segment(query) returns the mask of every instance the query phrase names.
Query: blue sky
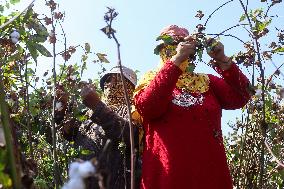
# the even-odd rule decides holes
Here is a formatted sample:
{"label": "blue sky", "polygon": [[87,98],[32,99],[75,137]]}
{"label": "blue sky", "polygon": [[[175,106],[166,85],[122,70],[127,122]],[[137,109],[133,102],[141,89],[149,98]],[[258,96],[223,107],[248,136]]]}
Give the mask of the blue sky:
{"label": "blue sky", "polygon": [[[60,4],[60,9],[65,12],[66,16],[63,26],[67,37],[67,45],[72,45],[83,44],[86,42],[90,43],[93,51],[107,54],[111,63],[105,67],[109,68],[117,64],[117,58],[116,47],[114,41],[107,38],[100,30],[105,24],[103,18],[107,5],[114,8],[120,13],[113,25],[117,32],[117,37],[121,44],[121,48],[122,64],[136,70],[140,70],[139,76],[156,67],[159,57],[152,52],[157,44],[155,40],[162,28],[168,25],[173,24],[179,25],[188,28],[191,34],[195,29],[195,26],[199,23],[204,23],[210,13],[227,1],[221,0],[181,0],[167,1],[163,0],[147,1],[119,0],[75,0],[62,0],[57,2]],[[207,24],[207,33],[218,33],[238,23],[238,21],[242,13],[241,5],[238,0],[234,0],[214,14]],[[232,55],[243,49],[242,43],[232,38],[222,37],[221,40],[225,46],[225,51],[228,56]],[[236,115],[240,115],[240,110],[236,111],[224,111],[222,123],[224,131],[227,132],[226,122],[235,120]],[[98,77],[96,73],[101,68],[90,61],[87,65],[88,69],[85,73],[84,78],[89,78]],[[277,25],[284,22],[281,13],[284,13],[284,6],[282,4],[272,8],[271,14],[280,13],[279,17],[275,21]],[[52,66],[52,59],[44,58],[40,58],[40,65],[39,74]],[[217,74],[212,69],[203,63],[198,63],[196,71],[199,72]],[[238,28],[230,31],[230,33],[236,35],[245,41],[248,35],[244,29]],[[47,8],[44,5],[44,0],[37,0],[34,7],[40,12],[45,13]],[[251,0],[249,3],[249,8],[255,8],[265,5],[258,0]],[[198,10],[202,10],[205,15],[201,21],[194,17]],[[18,6],[20,10],[32,0],[21,0],[21,4]],[[76,62],[80,63],[80,56],[75,56],[71,59],[70,63]],[[204,55],[204,60],[208,61],[207,55]],[[62,46],[59,45],[58,51],[61,51]],[[247,73],[245,69],[242,70]]]}

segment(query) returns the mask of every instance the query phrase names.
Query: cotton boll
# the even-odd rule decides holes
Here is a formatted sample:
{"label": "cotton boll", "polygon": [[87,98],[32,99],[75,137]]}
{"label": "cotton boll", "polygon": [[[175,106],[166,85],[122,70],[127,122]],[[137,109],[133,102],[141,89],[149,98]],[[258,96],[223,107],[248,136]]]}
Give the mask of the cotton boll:
{"label": "cotton boll", "polygon": [[256,103],[256,105],[258,108],[262,108],[264,104],[263,101],[260,101]]}
{"label": "cotton boll", "polygon": [[69,170],[69,174],[70,180],[61,188],[64,189],[85,189],[85,185],[83,179],[88,177],[95,173],[95,168],[90,161],[86,161],[82,163],[78,162],[74,162],[70,164]]}
{"label": "cotton boll", "polygon": [[262,91],[261,89],[257,89],[255,93],[255,96],[260,97],[261,97]]}
{"label": "cotton boll", "polygon": [[62,102],[57,102],[55,108],[55,110],[60,111],[63,109]]}
{"label": "cotton boll", "polygon": [[72,178],[76,178],[80,177],[79,172],[80,163],[78,162],[74,162],[70,164],[69,173],[69,177]]}
{"label": "cotton boll", "polygon": [[85,189],[85,185],[83,179],[82,179],[78,177],[77,178],[73,178],[71,179],[65,184],[64,185],[62,188],[63,189]]}
{"label": "cotton boll", "polygon": [[76,80],[77,78],[77,76],[75,75],[73,75],[71,76],[70,77],[71,80]]}
{"label": "cotton boll", "polygon": [[12,37],[11,40],[15,45],[19,40],[17,39],[19,38],[16,38]]}
{"label": "cotton boll", "polygon": [[95,173],[95,168],[90,161],[86,161],[86,162],[81,163],[79,167],[79,174],[82,178],[86,178],[90,176]]}
{"label": "cotton boll", "polygon": [[[3,128],[0,126],[0,147],[4,147],[6,143],[5,139],[4,132]],[[0,186],[0,188],[1,188],[1,187]]]}
{"label": "cotton boll", "polygon": [[19,39],[20,37],[19,31],[18,33],[15,29],[10,35],[11,38],[15,38]]}

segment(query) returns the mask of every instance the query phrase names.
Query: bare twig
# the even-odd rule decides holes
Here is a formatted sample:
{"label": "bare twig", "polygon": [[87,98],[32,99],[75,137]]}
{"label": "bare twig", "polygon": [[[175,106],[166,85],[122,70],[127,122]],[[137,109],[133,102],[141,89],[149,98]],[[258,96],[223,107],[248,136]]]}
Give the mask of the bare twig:
{"label": "bare twig", "polygon": [[216,12],[221,8],[227,4],[234,1],[235,0],[230,0],[226,2],[213,11],[208,17],[204,25],[205,26],[206,26],[209,20],[215,12]]}
{"label": "bare twig", "polygon": [[[66,52],[67,48],[66,51],[64,48],[64,50],[57,53],[55,54],[57,55],[61,55]],[[78,45],[74,46],[75,50],[77,47],[82,47],[80,48],[85,49],[81,46],[83,45]]]}
{"label": "bare twig", "polygon": [[277,70],[279,71],[281,76],[284,78],[284,74],[280,71],[280,69],[283,65],[284,63],[282,63],[278,68],[272,60],[271,61],[273,65],[276,69]]}
{"label": "bare twig", "polygon": [[274,4],[271,4],[269,5],[264,17],[265,19],[267,17],[269,12],[271,8]]}
{"label": "bare twig", "polygon": [[20,16],[26,11],[33,6],[33,5],[35,1],[36,0],[33,0],[24,10],[17,15],[12,18],[8,21],[2,25],[0,26],[0,30],[4,28],[10,24]]}
{"label": "bare twig", "polygon": [[31,159],[34,160],[33,146],[32,143],[32,126],[30,122],[30,107],[29,96],[29,92],[28,87],[29,89],[28,82],[29,84],[28,79],[28,63],[26,59],[26,54],[25,57],[25,61],[24,59],[25,63],[25,76],[26,92],[26,105],[27,115],[26,119],[27,119],[28,136],[30,152]]}
{"label": "bare twig", "polygon": [[[27,82],[28,86],[34,89],[32,90],[37,93],[38,95],[39,93],[39,96],[43,101],[44,99],[41,94],[43,94],[39,91],[38,90],[35,86],[33,86],[28,80]],[[21,82],[22,83],[26,82],[22,79],[24,77],[21,72],[22,68],[20,65],[20,72],[19,70],[20,77],[19,79]]]}
{"label": "bare twig", "polygon": [[278,70],[283,77],[284,79],[284,74],[281,72],[280,71],[280,69],[284,64],[283,62],[278,68],[272,60],[271,61],[272,63],[276,69],[273,74],[269,77],[269,79],[266,84],[265,88],[266,90],[268,86],[272,79],[276,74],[278,72]]}
{"label": "bare twig", "polygon": [[[52,115],[52,119],[51,121],[52,125],[51,129],[52,135],[52,148],[53,162],[54,180],[55,188],[58,189],[59,187],[60,177],[58,165],[57,148],[56,150],[57,138],[56,134],[57,132],[55,118],[56,97],[56,87],[57,83],[56,70],[56,44],[57,43],[53,42],[53,98]],[[53,35],[55,35],[56,27],[55,29],[54,20],[54,14],[53,10],[51,10],[52,20],[52,29]]]}
{"label": "bare twig", "polygon": [[[126,84],[122,68],[120,50],[120,44],[117,39],[114,33],[115,32],[111,32],[111,35],[115,41],[117,46],[118,64],[118,65],[120,69],[120,73],[123,86],[124,93],[124,97],[126,102],[128,115],[129,119],[129,125],[130,139],[131,157],[131,189],[134,189],[135,187],[135,157],[134,140],[134,134],[132,122],[131,107],[129,95],[128,96]],[[109,23],[108,26],[111,30],[112,27],[112,23],[113,19],[111,19]],[[111,14],[111,18],[113,18],[112,17],[113,11]]]}
{"label": "bare twig", "polygon": [[[256,48],[257,58],[258,56],[259,65],[261,73],[262,92],[262,99],[263,103],[262,112],[262,127],[261,129],[263,138],[262,141],[261,153],[260,162],[260,169],[259,188],[262,188],[263,184],[264,166],[264,152],[265,144],[264,144],[266,137],[266,123],[265,104],[265,94],[264,96],[265,85],[264,70],[261,63],[260,46],[260,45],[257,38],[255,36],[254,39]],[[253,26],[246,8],[242,1],[243,0],[239,0],[240,3],[243,9],[249,23],[251,31],[252,29],[253,31]],[[254,84],[254,70],[255,64],[253,61],[253,86]]]}
{"label": "bare twig", "polygon": [[225,31],[220,32],[220,35],[223,34],[228,31],[232,29],[237,27],[242,26],[249,25],[247,24],[237,24],[233,26],[228,28],[229,29],[223,30]]}
{"label": "bare twig", "polygon": [[[68,52],[67,51],[67,41],[66,34],[60,21],[59,24],[61,28],[63,34],[64,40],[64,53]],[[64,62],[63,67],[60,74],[58,81],[59,82],[60,82],[63,74],[65,70],[67,60],[68,59],[64,58]]]}
{"label": "bare twig", "polygon": [[113,33],[112,36],[114,39],[117,45],[118,57],[118,64],[120,69],[120,73],[122,81],[124,91],[124,95],[127,106],[127,108],[129,119],[130,138],[131,154],[131,189],[134,189],[135,187],[135,173],[135,157],[134,142],[134,138],[132,121],[131,108],[129,94],[128,96],[125,79],[123,73],[121,61],[120,56],[120,45],[117,39]]}
{"label": "bare twig", "polygon": [[244,44],[246,44],[246,42],[245,42],[241,39],[238,37],[231,34],[207,34],[208,36],[213,35],[217,37],[221,35],[223,36],[230,37],[234,38],[238,40]]}
{"label": "bare twig", "polygon": [[[244,139],[242,136],[241,141],[241,147],[239,151],[241,152],[239,152],[240,154],[240,165],[239,169],[242,170],[243,162],[243,157],[244,159],[243,155],[244,153],[244,149],[246,142],[248,133],[248,129],[245,130]],[[239,189],[239,181],[237,181],[237,189]],[[241,178],[240,177],[240,172],[238,172],[238,176],[237,179]],[[247,115],[248,113],[247,117],[249,117],[249,113],[247,110]],[[247,125],[248,123],[248,118],[247,120]]]}
{"label": "bare twig", "polygon": [[272,150],[268,144],[266,140],[265,142],[265,145],[267,149],[274,159],[274,160],[277,164],[283,168],[284,168],[284,164],[276,157],[272,151]]}

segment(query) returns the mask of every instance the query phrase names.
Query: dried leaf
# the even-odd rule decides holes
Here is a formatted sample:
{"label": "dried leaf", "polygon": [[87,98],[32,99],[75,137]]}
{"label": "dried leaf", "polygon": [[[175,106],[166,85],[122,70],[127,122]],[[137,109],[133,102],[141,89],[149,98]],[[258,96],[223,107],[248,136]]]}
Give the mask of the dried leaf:
{"label": "dried leaf", "polygon": [[159,55],[161,50],[164,46],[164,44],[159,44],[159,46],[158,44],[154,50],[154,54]]}
{"label": "dried leaf", "polygon": [[198,20],[201,20],[204,16],[203,12],[200,10],[198,10],[196,15],[194,16],[200,19]]}
{"label": "dried leaf", "polygon": [[100,30],[102,31],[109,37],[107,38],[111,38],[111,34],[115,33],[116,31],[108,26],[105,27]]}
{"label": "dried leaf", "polygon": [[100,62],[105,63],[110,63],[106,58],[107,55],[106,54],[98,53],[96,54],[98,58],[100,61]]}
{"label": "dried leaf", "polygon": [[90,48],[91,48],[89,43],[85,43],[85,47],[86,53],[90,53]]}
{"label": "dried leaf", "polygon": [[240,17],[239,22],[240,22],[244,21],[246,17],[246,15],[244,14]]}

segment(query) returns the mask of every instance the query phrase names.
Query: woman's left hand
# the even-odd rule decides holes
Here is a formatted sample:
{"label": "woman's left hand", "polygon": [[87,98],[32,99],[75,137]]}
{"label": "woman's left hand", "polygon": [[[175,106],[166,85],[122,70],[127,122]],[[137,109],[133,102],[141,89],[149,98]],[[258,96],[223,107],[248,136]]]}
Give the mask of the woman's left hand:
{"label": "woman's left hand", "polygon": [[215,60],[214,64],[219,67],[223,70],[226,70],[230,68],[232,63],[231,59],[225,55],[224,50],[224,45],[220,42],[218,40],[218,42],[214,39],[213,38],[209,38],[207,41],[209,48],[207,48],[207,52],[209,56]]}

